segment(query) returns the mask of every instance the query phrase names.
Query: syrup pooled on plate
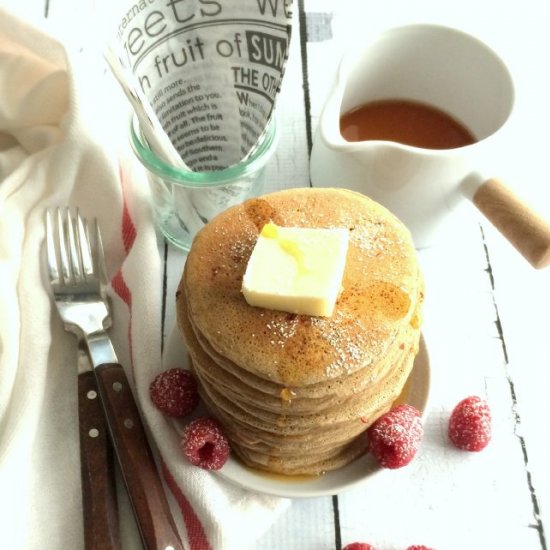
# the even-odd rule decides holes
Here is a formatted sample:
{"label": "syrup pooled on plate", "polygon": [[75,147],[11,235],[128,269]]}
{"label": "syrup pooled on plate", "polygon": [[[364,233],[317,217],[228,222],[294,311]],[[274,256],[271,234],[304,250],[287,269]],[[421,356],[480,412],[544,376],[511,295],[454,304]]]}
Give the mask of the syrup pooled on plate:
{"label": "syrup pooled on plate", "polygon": [[432,106],[415,101],[390,99],[366,103],[342,115],[340,119],[340,130],[343,137],[350,142],[374,140],[384,140],[429,149],[450,149],[462,147],[477,142],[476,138],[464,125],[448,114],[441,110]]}

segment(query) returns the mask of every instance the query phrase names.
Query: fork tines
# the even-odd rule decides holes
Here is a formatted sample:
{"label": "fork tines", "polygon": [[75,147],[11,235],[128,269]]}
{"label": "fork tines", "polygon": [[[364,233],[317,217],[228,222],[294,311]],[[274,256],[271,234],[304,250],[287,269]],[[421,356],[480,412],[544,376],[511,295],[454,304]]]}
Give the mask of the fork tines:
{"label": "fork tines", "polygon": [[[88,226],[88,222],[82,218],[78,210],[72,215],[70,208],[58,208],[53,212],[47,209],[46,216],[46,238],[49,276],[52,285],[76,285],[88,282],[98,278],[97,257],[93,257]],[[96,240],[100,234],[95,217],[93,221],[96,228]],[[100,236],[98,246],[100,246]]]}

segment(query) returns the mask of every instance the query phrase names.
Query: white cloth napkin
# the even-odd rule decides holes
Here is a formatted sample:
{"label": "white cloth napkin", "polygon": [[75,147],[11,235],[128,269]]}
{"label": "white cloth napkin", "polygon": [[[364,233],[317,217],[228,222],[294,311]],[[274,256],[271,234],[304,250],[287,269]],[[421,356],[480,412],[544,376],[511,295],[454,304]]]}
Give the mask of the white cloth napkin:
{"label": "white cloth napkin", "polygon": [[[0,9],[0,544],[1,548],[74,550],[83,547],[82,510],[78,437],[76,343],[73,336],[65,332],[50,297],[43,256],[44,210],[50,206],[77,205],[85,216],[97,216],[103,233],[112,295],[114,328],[110,331],[118,354],[135,386],[138,401],[158,450],[172,510],[186,547],[193,549],[242,549],[250,546],[288,505],[288,501],[246,492],[222,480],[219,476],[188,465],[180,453],[178,438],[170,423],[149,403],[148,386],[153,376],[161,370],[161,330],[162,264],[151,214],[147,184],[128,151],[125,134],[127,121],[124,101],[106,72],[99,53],[94,47],[78,48],[70,38],[34,29]],[[134,530],[122,525],[130,542]],[[127,548],[136,548],[135,543],[127,542]]]}

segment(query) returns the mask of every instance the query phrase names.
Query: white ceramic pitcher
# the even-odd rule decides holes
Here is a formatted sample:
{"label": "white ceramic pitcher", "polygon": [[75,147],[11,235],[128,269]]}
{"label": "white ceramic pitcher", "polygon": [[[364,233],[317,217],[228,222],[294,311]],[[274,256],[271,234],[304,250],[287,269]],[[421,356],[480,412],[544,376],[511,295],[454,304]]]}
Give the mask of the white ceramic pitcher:
{"label": "white ceramic pitcher", "polygon": [[[513,111],[514,99],[513,81],[505,64],[490,48],[479,40],[459,30],[437,25],[408,25],[387,30],[365,46],[352,49],[341,61],[335,86],[324,107],[313,145],[310,167],[311,183],[317,187],[343,187],[362,192],[384,205],[399,217],[410,229],[418,248],[432,245],[440,239],[442,227],[458,204],[468,197],[497,227],[536,268],[550,263],[550,225],[535,214],[498,180],[486,178],[478,172],[478,159],[498,145],[499,136]],[[476,143],[455,149],[430,150],[387,141],[345,141],[340,132],[340,116],[365,103],[383,99],[413,100],[436,107],[462,122],[476,137]]]}

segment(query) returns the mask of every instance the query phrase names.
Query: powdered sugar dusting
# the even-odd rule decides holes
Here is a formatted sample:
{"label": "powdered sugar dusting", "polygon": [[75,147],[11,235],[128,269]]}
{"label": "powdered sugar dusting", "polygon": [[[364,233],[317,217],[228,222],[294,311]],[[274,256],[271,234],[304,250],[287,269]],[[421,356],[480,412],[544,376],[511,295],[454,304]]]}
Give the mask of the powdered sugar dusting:
{"label": "powdered sugar dusting", "polygon": [[410,463],[417,451],[423,436],[423,429],[419,411],[410,405],[400,405],[374,422],[368,431],[369,441],[369,448],[382,467],[391,469],[400,468]]}
{"label": "powdered sugar dusting", "polygon": [[488,402],[476,396],[470,396],[459,402],[453,411],[449,421],[448,433],[450,441],[458,448],[472,452],[478,452],[484,449],[490,441],[492,432],[491,423],[491,414]]}
{"label": "powdered sugar dusting", "polygon": [[273,345],[277,345],[283,347],[285,346],[286,342],[296,334],[296,328],[298,324],[298,316],[287,315],[284,320],[282,319],[271,319],[266,323],[266,328],[272,335],[270,342]]}
{"label": "powdered sugar dusting", "polygon": [[332,319],[319,318],[312,318],[312,325],[318,328],[318,332],[327,343],[332,351],[331,361],[325,367],[325,377],[330,378],[336,378],[344,372],[350,372],[356,370],[358,366],[366,366],[377,351],[372,345],[374,341],[367,342],[367,330],[361,330],[360,320],[339,310]]}

